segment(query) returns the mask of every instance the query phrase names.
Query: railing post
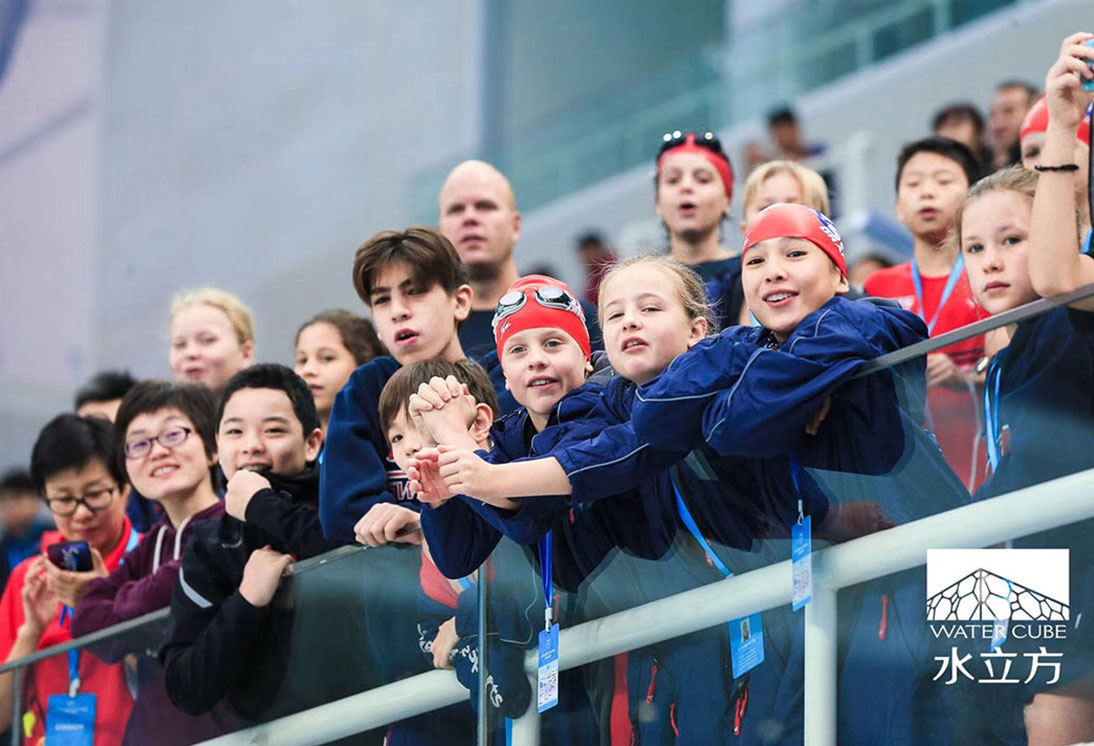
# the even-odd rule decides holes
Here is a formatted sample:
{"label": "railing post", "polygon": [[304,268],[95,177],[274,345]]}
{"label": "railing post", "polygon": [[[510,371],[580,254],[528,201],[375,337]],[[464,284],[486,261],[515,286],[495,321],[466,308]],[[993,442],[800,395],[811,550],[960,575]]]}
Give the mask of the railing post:
{"label": "railing post", "polygon": [[525,714],[512,722],[511,739],[508,746],[539,746],[540,738],[539,716],[536,704],[537,681],[535,676],[529,676],[533,697]]}
{"label": "railing post", "polygon": [[21,703],[22,705],[23,671],[22,667],[17,667],[12,672],[12,697],[11,746],[21,746],[23,743],[23,729]]}
{"label": "railing post", "polygon": [[818,560],[824,561],[820,556],[814,555],[814,584],[812,592],[812,599],[805,609],[804,652],[804,738],[805,746],[834,746],[837,742],[837,590],[817,580]]}

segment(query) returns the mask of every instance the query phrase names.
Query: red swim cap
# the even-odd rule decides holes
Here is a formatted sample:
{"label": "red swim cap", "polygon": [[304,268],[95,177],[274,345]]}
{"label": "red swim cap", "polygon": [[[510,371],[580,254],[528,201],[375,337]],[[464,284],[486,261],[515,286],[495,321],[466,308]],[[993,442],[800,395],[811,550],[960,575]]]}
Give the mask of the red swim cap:
{"label": "red swim cap", "polygon": [[[657,173],[662,170],[664,160],[667,156],[678,153],[696,153],[705,157],[718,174],[723,184],[728,199],[732,199],[734,182],[732,169],[728,159],[721,150],[720,144],[708,133],[709,140],[697,140],[695,133],[688,132],[684,137],[683,142],[674,146],[667,146],[660,154],[657,160]],[[671,135],[666,135],[666,141],[671,142]]]}
{"label": "red swim cap", "polygon": [[800,204],[778,203],[765,208],[748,224],[748,228],[744,241],[744,253],[759,242],[774,238],[795,238],[807,240],[814,244],[827,254],[845,277],[847,271],[842,240],[835,225],[827,216],[812,208]]}
{"label": "red swim cap", "polygon": [[[1046,132],[1049,124],[1049,112],[1046,98],[1042,97],[1032,106],[1023,121],[1020,130],[1020,140],[1024,140],[1030,133]],[[1091,122],[1089,110],[1079,125],[1076,134],[1077,138],[1089,146],[1091,141]]]}
{"label": "red swim cap", "polygon": [[544,275],[529,275],[515,281],[499,301],[492,321],[499,359],[502,355],[506,340],[515,333],[534,328],[557,328],[569,335],[576,341],[588,360],[591,355],[591,344],[582,308],[575,295],[565,282]]}

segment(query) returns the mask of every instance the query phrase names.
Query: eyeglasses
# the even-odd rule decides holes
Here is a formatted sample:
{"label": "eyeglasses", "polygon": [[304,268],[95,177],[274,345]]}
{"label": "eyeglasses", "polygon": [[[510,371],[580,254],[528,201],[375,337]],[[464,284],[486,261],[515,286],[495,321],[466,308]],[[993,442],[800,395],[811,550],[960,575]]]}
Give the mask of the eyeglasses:
{"label": "eyeglasses", "polygon": [[110,506],[113,494],[118,488],[113,486],[90,491],[82,496],[49,498],[45,499],[48,509],[55,515],[62,517],[71,517],[76,511],[78,506],[82,505],[92,512],[98,512],[104,510]]}
{"label": "eyeglasses", "polygon": [[700,133],[675,131],[663,134],[662,143],[657,155],[658,159],[667,151],[686,143],[689,136],[693,137],[695,145],[711,151],[724,159],[728,160],[719,139],[711,132]]}
{"label": "eyeglasses", "polygon": [[177,426],[168,428],[151,438],[139,438],[126,441],[123,448],[126,458],[130,460],[137,460],[146,456],[151,451],[153,440],[168,448],[178,447],[184,443],[191,432],[191,428]]}
{"label": "eyeglasses", "polygon": [[[584,312],[579,302],[563,289],[553,286],[544,286],[536,289],[533,294],[538,304],[545,307],[568,311],[577,315],[584,321]],[[503,295],[497,304],[492,323],[492,327],[495,332],[499,323],[505,318],[519,311],[527,302],[527,294],[521,290],[514,290]]]}

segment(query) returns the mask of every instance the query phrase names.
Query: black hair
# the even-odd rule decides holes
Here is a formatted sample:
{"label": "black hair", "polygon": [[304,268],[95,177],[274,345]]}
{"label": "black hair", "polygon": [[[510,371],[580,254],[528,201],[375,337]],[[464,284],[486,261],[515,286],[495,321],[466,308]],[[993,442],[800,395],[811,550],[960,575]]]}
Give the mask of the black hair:
{"label": "black hair", "polygon": [[938,110],[932,118],[932,131],[936,131],[945,124],[951,121],[967,121],[972,123],[979,139],[984,130],[984,121],[980,111],[972,104],[967,101],[948,105]]}
{"label": "black hair", "polygon": [[771,110],[767,115],[767,124],[769,128],[781,124],[797,124],[798,120],[796,114],[792,108],[784,105]]}
{"label": "black hair", "polygon": [[74,409],[78,409],[88,402],[104,402],[122,399],[137,383],[136,379],[127,371],[101,371],[92,377],[79,388],[75,396]]}
{"label": "black hair", "polygon": [[975,183],[980,177],[981,168],[973,152],[964,144],[950,138],[934,136],[907,143],[902,148],[897,159],[897,168],[895,180],[895,186],[898,191],[903,170],[909,160],[917,154],[924,152],[934,153],[953,161],[961,167],[966,177],[969,186]]}
{"label": "black hair", "polygon": [[135,385],[121,402],[115,422],[115,456],[122,474],[126,474],[124,447],[127,431],[133,420],[140,415],[157,412],[167,408],[176,409],[188,418],[202,441],[206,457],[211,458],[216,454],[216,423],[214,419],[216,404],[215,395],[206,386],[195,384],[180,384],[159,380],[148,380]]}
{"label": "black hair", "polygon": [[107,420],[95,417],[83,418],[69,412],[53,418],[40,432],[31,452],[30,474],[34,489],[43,495],[46,481],[59,472],[69,469],[81,469],[97,459],[101,461],[119,487],[126,483],[125,475],[114,456],[114,426]]}
{"label": "black hair", "polygon": [[26,469],[17,467],[7,470],[0,478],[0,492],[36,492],[35,487],[29,473]]}
{"label": "black hair", "polygon": [[604,244],[605,242],[602,234],[596,231],[588,231],[579,235],[576,240],[576,245],[579,247],[589,244]]}
{"label": "black hair", "polygon": [[246,388],[279,390],[285,393],[291,402],[294,413],[302,427],[305,439],[320,426],[313,395],[305,381],[291,369],[281,364],[269,363],[255,364],[235,374],[227,383],[216,412],[216,422],[218,426],[223,418],[226,404],[234,393]]}
{"label": "black hair", "polygon": [[996,92],[1000,92],[1007,89],[1016,88],[1021,89],[1025,91],[1031,104],[1041,93],[1040,88],[1025,81],[1014,79],[1009,79],[999,83],[996,87]]}

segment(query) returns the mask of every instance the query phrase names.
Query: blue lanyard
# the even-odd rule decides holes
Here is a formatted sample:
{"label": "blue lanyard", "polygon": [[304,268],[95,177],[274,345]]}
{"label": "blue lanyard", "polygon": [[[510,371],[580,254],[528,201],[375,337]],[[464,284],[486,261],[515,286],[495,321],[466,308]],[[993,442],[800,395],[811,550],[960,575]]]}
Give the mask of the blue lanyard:
{"label": "blue lanyard", "polygon": [[1092,243],[1094,243],[1094,228],[1086,234],[1083,242],[1082,253],[1088,254],[1092,254]]}
{"label": "blue lanyard", "polygon": [[1002,366],[1000,362],[1000,355],[992,360],[988,370],[984,396],[984,403],[985,423],[988,430],[986,447],[988,457],[994,471],[997,467],[1000,459],[998,437],[999,439],[999,425],[998,420],[999,400],[1002,372]]}
{"label": "blue lanyard", "polygon": [[553,531],[548,531],[545,537],[538,541],[538,546],[541,563],[541,581],[545,605],[545,627],[549,629],[552,619],[553,585]]}
{"label": "blue lanyard", "polygon": [[958,257],[951,271],[934,314],[929,322],[926,320],[923,293],[922,280],[917,262],[913,259],[911,263],[911,273],[918,306],[918,315],[927,323],[928,335],[932,334],[941,312],[947,302],[963,272],[963,255],[958,253]]}
{"label": "blue lanyard", "polygon": [[467,590],[473,587],[473,583],[466,576],[457,580],[463,590]]}
{"label": "blue lanyard", "polygon": [[725,577],[729,577],[733,574],[714,551],[712,547],[702,534],[684,501],[674,479],[670,476],[674,490],[678,512],[685,526],[698,543],[713,566]]}

